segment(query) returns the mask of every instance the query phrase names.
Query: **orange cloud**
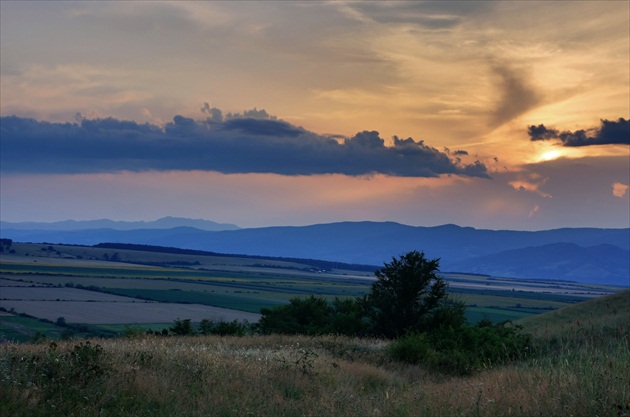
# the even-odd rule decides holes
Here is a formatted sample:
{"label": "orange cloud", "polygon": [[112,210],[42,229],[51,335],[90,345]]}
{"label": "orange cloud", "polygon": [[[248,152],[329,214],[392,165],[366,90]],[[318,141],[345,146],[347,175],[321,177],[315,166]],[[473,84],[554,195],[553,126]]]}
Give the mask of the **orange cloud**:
{"label": "orange cloud", "polygon": [[618,182],[617,182],[612,185],[613,190],[613,194],[615,197],[622,198],[627,194],[630,187],[629,185]]}
{"label": "orange cloud", "polygon": [[529,213],[528,216],[528,218],[532,218],[540,209],[540,206],[537,204],[536,204]]}
{"label": "orange cloud", "polygon": [[541,190],[540,191],[540,187],[546,183],[547,179],[535,174],[529,174],[527,179],[519,179],[507,182],[508,184],[517,190],[522,191],[528,191],[539,195],[545,198],[550,198],[553,196]]}

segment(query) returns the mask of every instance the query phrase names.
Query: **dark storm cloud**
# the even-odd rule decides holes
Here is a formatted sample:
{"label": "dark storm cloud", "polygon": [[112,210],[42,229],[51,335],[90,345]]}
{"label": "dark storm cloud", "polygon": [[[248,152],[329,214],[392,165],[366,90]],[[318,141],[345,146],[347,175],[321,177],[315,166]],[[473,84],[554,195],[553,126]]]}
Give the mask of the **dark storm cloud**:
{"label": "dark storm cloud", "polygon": [[532,141],[547,140],[558,140],[562,142],[563,146],[574,147],[597,145],[602,145],[619,144],[630,145],[630,121],[620,118],[616,121],[611,121],[602,119],[599,127],[586,130],[568,131],[559,131],[555,129],[550,129],[541,124],[537,126],[533,125],[528,127],[528,133]]}
{"label": "dark storm cloud", "polygon": [[394,137],[394,146],[387,146],[377,131],[363,131],[348,139],[318,135],[270,116],[262,109],[250,114],[258,117],[232,117],[219,120],[209,106],[204,106],[203,112],[210,116],[207,120],[199,121],[178,115],[163,127],[110,118],[90,120],[82,119],[75,123],[53,123],[12,116],[0,118],[1,168],[3,173],[84,173],[159,170],[203,170],[227,173],[274,173],[284,175],[342,174],[356,176],[378,173],[394,176],[429,177],[450,174],[489,178],[486,167],[478,162],[467,165],[419,141]]}

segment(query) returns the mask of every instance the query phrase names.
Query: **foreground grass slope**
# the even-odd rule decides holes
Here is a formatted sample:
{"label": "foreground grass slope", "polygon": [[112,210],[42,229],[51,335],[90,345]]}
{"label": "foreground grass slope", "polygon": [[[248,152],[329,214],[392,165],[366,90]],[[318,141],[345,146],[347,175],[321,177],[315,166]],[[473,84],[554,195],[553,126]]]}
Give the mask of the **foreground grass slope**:
{"label": "foreground grass slope", "polygon": [[549,341],[564,337],[567,341],[576,339],[575,335],[579,334],[578,340],[589,337],[606,340],[606,334],[621,331],[628,337],[630,330],[630,290],[620,292],[604,297],[596,298],[544,314],[532,316],[518,321],[527,332],[541,339]]}
{"label": "foreground grass slope", "polygon": [[617,416],[630,414],[630,351],[628,322],[630,304],[625,302],[630,295],[629,291],[540,316],[523,324],[535,333],[539,351],[526,361],[482,370],[469,377],[453,377],[392,361],[388,353],[389,341],[340,337],[268,336],[228,337],[147,337],[16,345],[7,343],[0,348],[0,415],[7,416],[297,416],[527,416],[538,415]]}

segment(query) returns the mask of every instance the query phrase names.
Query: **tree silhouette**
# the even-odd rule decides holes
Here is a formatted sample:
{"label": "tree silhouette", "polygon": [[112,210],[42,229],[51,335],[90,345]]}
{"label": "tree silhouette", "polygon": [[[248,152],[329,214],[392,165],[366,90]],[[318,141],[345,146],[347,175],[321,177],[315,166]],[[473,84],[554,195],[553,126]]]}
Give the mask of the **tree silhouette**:
{"label": "tree silhouette", "polygon": [[423,331],[438,327],[445,323],[449,325],[459,325],[465,322],[463,304],[451,301],[447,293],[448,284],[437,273],[439,269],[439,258],[431,260],[425,258],[424,252],[412,251],[398,258],[393,258],[391,263],[385,263],[383,267],[375,272],[377,280],[372,286],[370,292],[364,297],[362,302],[365,312],[372,326],[371,333],[390,338],[396,338],[412,332]]}

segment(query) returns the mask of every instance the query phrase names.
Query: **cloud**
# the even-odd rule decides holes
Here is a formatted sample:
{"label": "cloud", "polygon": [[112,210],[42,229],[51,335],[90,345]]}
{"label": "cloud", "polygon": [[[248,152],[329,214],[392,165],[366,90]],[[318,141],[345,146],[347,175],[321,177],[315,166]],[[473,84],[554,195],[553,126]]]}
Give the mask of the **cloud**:
{"label": "cloud", "polygon": [[210,103],[205,102],[204,103],[201,109],[201,112],[207,114],[207,121],[219,123],[223,121],[223,117],[222,112],[220,109],[216,108],[211,108],[209,104]]}
{"label": "cloud", "polygon": [[397,2],[393,4],[386,2],[335,2],[334,5],[348,17],[365,23],[398,24],[414,25],[431,30],[437,30],[450,29],[460,25],[466,20],[467,15],[488,12],[495,6],[484,2]]}
{"label": "cloud", "polygon": [[526,180],[514,180],[507,183],[516,190],[523,191],[528,191],[536,194],[544,198],[551,198],[551,195],[540,190],[540,188],[547,180],[538,181]]}
{"label": "cloud", "polygon": [[267,120],[277,120],[277,117],[270,115],[263,109],[259,110],[255,108],[253,109],[244,111],[243,113],[229,113],[225,116],[227,120],[234,119],[243,119],[248,118],[246,119]]}
{"label": "cloud", "polygon": [[497,106],[492,115],[491,120],[493,126],[499,126],[532,109],[541,102],[541,96],[530,84],[523,73],[504,65],[495,64],[492,69],[495,75],[498,76],[498,85],[500,97]]}
{"label": "cloud", "polygon": [[537,126],[533,125],[528,127],[528,133],[532,141],[549,140],[560,140],[563,146],[572,147],[577,147],[595,145],[608,145],[615,144],[630,145],[630,121],[620,117],[617,121],[601,120],[601,125],[597,128],[591,128],[587,130],[567,131],[559,131],[555,129],[550,129],[541,124]]}
{"label": "cloud", "polygon": [[1,168],[3,173],[87,173],[133,171],[184,171],[199,170],[226,173],[271,173],[286,175],[342,174],[352,176],[379,174],[407,177],[435,177],[443,175],[456,175],[489,178],[486,166],[480,162],[465,165],[460,160],[412,138],[402,139],[395,137],[393,146],[385,146],[385,142],[376,131],[363,131],[349,138],[319,135],[270,116],[265,110],[251,110],[239,115],[230,114],[224,118],[219,117],[222,113],[205,102],[202,111],[209,118],[200,121],[178,115],[163,127],[112,118],[98,119],[77,118],[76,123],[55,123],[13,116],[0,118]]}
{"label": "cloud", "polygon": [[533,217],[539,212],[540,208],[541,207],[537,204],[536,203],[530,212],[529,211],[528,218],[532,218]]}
{"label": "cloud", "polygon": [[618,182],[615,182],[612,186],[613,190],[613,194],[615,197],[622,198],[627,194],[630,187],[629,185]]}
{"label": "cloud", "polygon": [[235,130],[249,135],[264,136],[287,137],[296,137],[307,132],[304,130],[293,126],[288,123],[282,121],[248,118],[244,118],[240,119],[233,119],[227,120],[224,124],[224,130]]}
{"label": "cloud", "polygon": [[546,128],[543,124],[537,125],[539,126],[532,125],[528,127],[528,133],[532,141],[554,139],[558,138],[559,132],[554,129],[550,129]]}

